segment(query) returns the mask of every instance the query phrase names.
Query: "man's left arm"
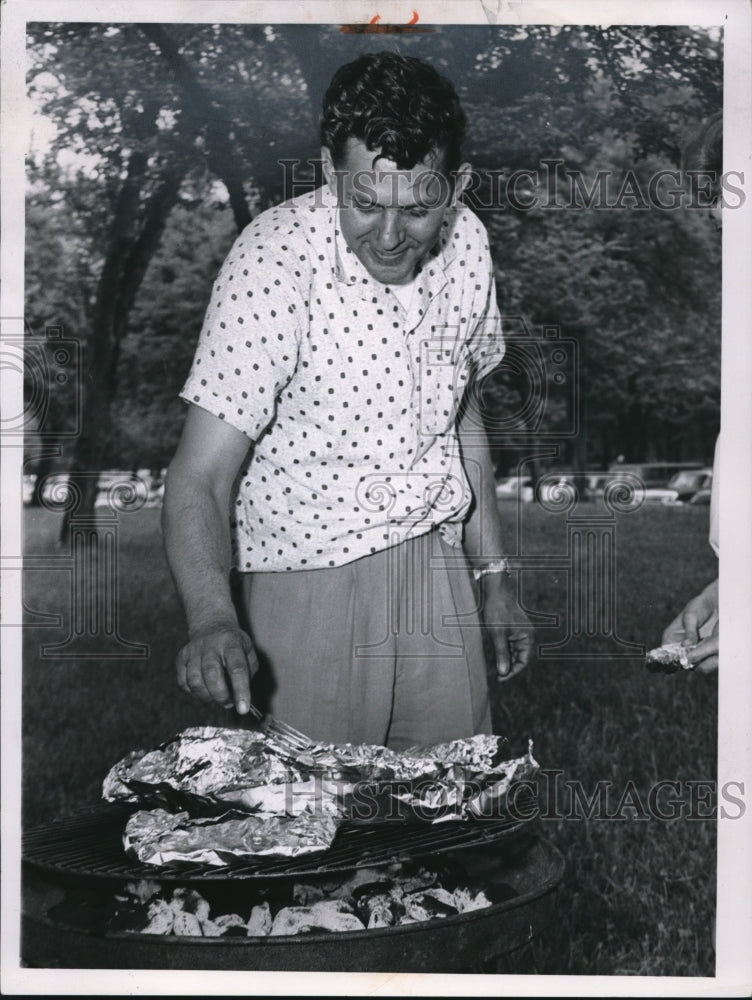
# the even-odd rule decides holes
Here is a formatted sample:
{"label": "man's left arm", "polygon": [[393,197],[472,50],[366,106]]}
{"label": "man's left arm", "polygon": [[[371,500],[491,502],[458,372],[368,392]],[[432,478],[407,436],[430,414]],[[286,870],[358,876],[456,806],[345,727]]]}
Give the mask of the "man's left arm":
{"label": "man's left arm", "polygon": [[464,526],[463,547],[472,570],[485,570],[479,579],[481,598],[481,617],[493,640],[496,656],[498,680],[506,680],[521,672],[531,660],[534,640],[534,632],[527,616],[520,606],[518,600],[516,575],[503,568],[505,555],[495,489],[495,479],[487,437],[479,416],[472,411],[472,406],[464,405],[457,426],[464,468],[471,486],[473,497],[471,510]]}

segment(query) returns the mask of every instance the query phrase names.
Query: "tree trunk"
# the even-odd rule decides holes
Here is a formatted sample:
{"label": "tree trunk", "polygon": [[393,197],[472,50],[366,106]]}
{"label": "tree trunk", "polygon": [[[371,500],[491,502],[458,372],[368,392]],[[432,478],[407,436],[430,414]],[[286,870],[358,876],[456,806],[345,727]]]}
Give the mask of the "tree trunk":
{"label": "tree trunk", "polygon": [[50,448],[43,451],[36,461],[35,473],[36,477],[32,493],[29,502],[30,507],[41,508],[44,504],[42,493],[44,480],[54,471],[56,463],[58,459],[58,450],[51,444]]}
{"label": "tree trunk", "polygon": [[175,41],[161,25],[145,23],[138,26],[148,39],[156,45],[175,74],[175,78],[185,95],[185,108],[196,121],[206,127],[207,149],[207,166],[224,184],[227,190],[237,229],[241,231],[253,218],[246,199],[244,188],[245,174],[235,166],[242,162],[231,142],[232,125],[221,104],[213,100],[202,85],[193,69],[181,54]]}
{"label": "tree trunk", "polygon": [[89,333],[83,354],[84,367],[82,418],[82,432],[76,443],[70,473],[70,484],[77,502],[64,514],[59,541],[68,541],[70,517],[93,512],[97,491],[96,475],[107,461],[111,436],[111,406],[117,384],[117,369],[121,339],[126,328],[129,313],[149,262],[157,247],[170,212],[178,197],[186,166],[173,164],[165,168],[160,181],[144,206],[140,204],[142,191],[147,179],[147,157],[137,150],[131,157],[127,175],[119,194],[106,257],[98,284]]}
{"label": "tree trunk", "polygon": [[[109,238],[107,254],[98,285],[85,352],[82,419],[83,431],[76,444],[70,475],[71,487],[81,500],[64,515],[60,540],[67,541],[71,516],[93,511],[97,490],[95,473],[101,469],[108,455],[111,432],[110,408],[117,384],[117,369],[120,345],[130,311],[149,262],[158,245],[170,211],[177,200],[181,183],[188,167],[185,162],[172,162],[165,168],[145,207],[141,206],[143,190],[149,180],[150,166],[145,148],[136,147],[130,158],[127,177],[120,190]],[[251,213],[245,197],[242,172],[234,165],[242,160],[234,154],[231,139],[231,125],[219,103],[213,102],[167,32],[158,24],[143,24],[141,29],[167,59],[185,96],[184,133],[192,135],[206,127],[209,167],[223,182],[227,188],[237,228],[241,231],[251,220]],[[159,104],[153,103],[140,116],[137,131],[146,139],[148,129],[154,130]]]}

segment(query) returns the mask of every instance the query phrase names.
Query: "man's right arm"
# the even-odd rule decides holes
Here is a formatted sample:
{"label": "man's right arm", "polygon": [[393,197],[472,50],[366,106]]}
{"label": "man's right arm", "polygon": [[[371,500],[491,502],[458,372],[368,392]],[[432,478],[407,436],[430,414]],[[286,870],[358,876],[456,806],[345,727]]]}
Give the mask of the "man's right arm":
{"label": "man's right arm", "polygon": [[249,449],[249,440],[242,432],[200,407],[190,405],[180,442],[166,478],[162,522],[167,558],[187,619],[189,640],[176,657],[177,681],[182,689],[203,701],[235,707],[240,714],[246,714],[250,705],[250,679],[258,664],[250,637],[240,629],[230,590],[231,549],[229,519],[232,486]]}

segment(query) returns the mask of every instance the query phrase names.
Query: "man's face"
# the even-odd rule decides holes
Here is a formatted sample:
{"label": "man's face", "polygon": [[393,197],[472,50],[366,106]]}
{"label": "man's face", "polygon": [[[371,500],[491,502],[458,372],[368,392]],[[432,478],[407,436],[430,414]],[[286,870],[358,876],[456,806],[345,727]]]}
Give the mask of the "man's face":
{"label": "man's face", "polygon": [[458,173],[456,182],[440,173],[441,160],[434,156],[409,170],[399,170],[392,160],[378,158],[378,153],[367,149],[362,141],[349,138],[344,162],[335,169],[328,149],[322,149],[325,180],[338,198],[340,227],[347,244],[375,280],[390,285],[407,283],[414,277],[417,268],[436,243],[444,216],[451,203],[469,181],[469,167],[465,163]]}

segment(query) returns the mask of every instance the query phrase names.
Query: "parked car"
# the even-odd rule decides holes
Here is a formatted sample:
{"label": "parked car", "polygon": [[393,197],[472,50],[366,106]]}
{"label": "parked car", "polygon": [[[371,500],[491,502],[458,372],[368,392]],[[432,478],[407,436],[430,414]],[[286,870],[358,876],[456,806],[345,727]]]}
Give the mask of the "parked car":
{"label": "parked car", "polygon": [[704,465],[700,462],[656,462],[654,463],[613,463],[609,468],[608,472],[618,478],[619,475],[625,475],[636,476],[643,484],[646,489],[667,489],[671,478],[680,472],[688,470],[700,470]]}
{"label": "parked car", "polygon": [[709,505],[711,502],[711,489],[701,489],[690,498],[687,502],[690,505]]}
{"label": "parked car", "polygon": [[593,501],[599,500],[603,498],[604,490],[606,486],[613,478],[612,474],[607,472],[588,473],[585,491],[587,499]]}
{"label": "parked car", "polygon": [[676,483],[683,484],[685,480],[679,480],[679,476],[685,475],[697,477],[702,485],[705,474],[712,471],[705,468],[698,462],[681,463],[615,463],[606,471],[588,474],[587,494],[592,501],[602,499],[607,488],[617,485],[621,479],[627,485],[641,484],[641,489],[636,489],[632,502],[627,494],[620,498],[620,506],[636,507],[644,503],[657,503],[670,504],[678,502],[681,490],[676,488]]}
{"label": "parked car", "polygon": [[[120,502],[127,507],[130,502],[140,506],[161,506],[164,489],[164,480],[165,470],[155,477],[148,469],[139,469],[135,476],[131,471],[113,470],[105,470],[99,474],[97,486],[98,490],[95,500],[95,507],[109,507],[113,501],[117,506]],[[66,472],[56,472],[46,476],[42,485],[42,503],[54,506],[65,502],[65,486],[70,475]],[[37,476],[32,474],[23,477],[23,499],[25,505],[31,503]]]}
{"label": "parked car", "polygon": [[642,485],[642,489],[635,492],[634,506],[638,506],[642,503],[659,503],[668,504],[675,503],[678,497],[678,492],[672,485],[672,481],[679,473],[703,471],[703,465],[698,462],[674,463],[659,462],[655,463],[621,463],[612,465],[608,472],[608,478],[604,483],[604,490],[609,483],[617,483],[620,479],[631,483],[636,480]]}
{"label": "parked car", "polygon": [[555,505],[559,502],[568,502],[569,490],[571,490],[571,495],[578,499],[580,495],[577,475],[570,472],[558,470],[550,470],[542,476],[537,485],[536,490],[538,500],[544,504],[551,503]]}
{"label": "parked car", "polygon": [[534,485],[532,477],[524,476],[508,476],[496,481],[495,490],[497,499],[504,500],[514,500],[520,502],[531,502],[534,498]]}
{"label": "parked car", "polygon": [[592,501],[602,495],[605,482],[601,483],[600,476],[609,477],[609,473],[597,473],[578,471],[556,470],[548,470],[537,485],[537,497],[544,503],[550,502],[554,503],[563,496],[567,488],[571,488],[572,494],[576,503]]}
{"label": "parked car", "polygon": [[671,477],[668,483],[668,488],[674,491],[676,495],[673,502],[683,503],[691,501],[700,491],[709,493],[712,485],[713,469],[707,467],[702,469],[682,470]]}

